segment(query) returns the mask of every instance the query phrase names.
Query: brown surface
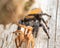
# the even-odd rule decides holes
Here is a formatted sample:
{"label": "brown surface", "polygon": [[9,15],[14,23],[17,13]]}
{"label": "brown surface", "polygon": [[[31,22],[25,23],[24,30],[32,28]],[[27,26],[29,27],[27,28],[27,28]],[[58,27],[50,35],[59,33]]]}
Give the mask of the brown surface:
{"label": "brown surface", "polygon": [[[6,0],[1,0],[0,3],[0,24],[4,24],[5,25],[12,22],[12,23],[16,23],[20,20],[19,19],[25,18],[24,17],[27,12],[28,11],[24,10],[25,4],[27,1],[27,0],[8,0],[4,1]],[[28,0],[29,1],[31,0]]]}

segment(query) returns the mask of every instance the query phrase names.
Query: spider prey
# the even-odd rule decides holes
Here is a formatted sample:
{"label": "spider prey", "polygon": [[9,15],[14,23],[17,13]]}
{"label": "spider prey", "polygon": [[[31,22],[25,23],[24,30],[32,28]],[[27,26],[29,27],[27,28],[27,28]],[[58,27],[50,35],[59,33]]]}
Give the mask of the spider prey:
{"label": "spider prey", "polygon": [[[50,38],[47,32],[47,29],[49,29],[49,27],[47,26],[47,22],[42,18],[43,15],[45,15],[49,17],[50,20],[51,16],[45,13],[42,13],[42,10],[38,8],[34,9],[33,10],[29,12],[29,14],[24,18],[24,20],[22,20],[19,23],[27,25],[27,26],[32,26],[33,27],[33,36],[35,32],[35,39],[37,37],[37,34],[38,34],[38,29],[39,29],[39,27],[42,27],[47,36],[48,36],[48,38]],[[46,29],[45,26],[48,28]],[[43,23],[40,22],[43,21]],[[45,23],[43,24],[43,23]],[[45,24],[45,26],[44,25]]]}

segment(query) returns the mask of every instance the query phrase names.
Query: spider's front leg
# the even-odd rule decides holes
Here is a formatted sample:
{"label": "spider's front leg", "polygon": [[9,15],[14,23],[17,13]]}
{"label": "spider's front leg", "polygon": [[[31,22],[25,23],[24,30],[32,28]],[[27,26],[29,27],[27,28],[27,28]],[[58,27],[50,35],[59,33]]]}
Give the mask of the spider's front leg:
{"label": "spider's front leg", "polygon": [[42,26],[42,27],[44,31],[48,37],[49,40],[50,38],[50,37],[44,25],[42,24],[39,25]]}
{"label": "spider's front leg", "polygon": [[51,18],[51,16],[46,13],[42,13],[41,15],[45,15]]}
{"label": "spider's front leg", "polygon": [[40,15],[47,15],[45,16],[49,17],[46,22],[47,24],[49,19],[50,21],[51,15],[46,14],[48,13],[43,13]]}

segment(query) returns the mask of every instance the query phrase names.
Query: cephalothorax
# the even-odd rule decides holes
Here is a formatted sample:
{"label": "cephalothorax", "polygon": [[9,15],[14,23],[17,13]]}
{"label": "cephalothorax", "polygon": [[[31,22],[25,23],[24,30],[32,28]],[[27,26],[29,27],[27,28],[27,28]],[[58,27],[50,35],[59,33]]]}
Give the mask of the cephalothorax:
{"label": "cephalothorax", "polygon": [[[45,32],[47,35],[49,39],[49,36],[45,27],[46,25],[47,29],[49,29],[49,27],[47,26],[47,22],[42,18],[43,15],[45,15],[49,17],[50,20],[51,16],[45,13],[43,13],[41,9],[38,8],[36,8],[30,11],[27,16],[24,18],[25,19],[20,21],[21,24],[24,24],[27,25],[27,26],[30,25],[31,26],[29,22],[31,22],[32,21],[32,23],[31,24],[33,24],[32,27],[35,28],[32,30],[37,33],[36,34],[35,37],[37,37],[38,29],[39,27],[42,27]],[[40,22],[43,21],[43,23]],[[45,23],[43,24],[43,23]],[[45,24],[45,26],[44,25]],[[34,33],[33,34],[34,34]]]}

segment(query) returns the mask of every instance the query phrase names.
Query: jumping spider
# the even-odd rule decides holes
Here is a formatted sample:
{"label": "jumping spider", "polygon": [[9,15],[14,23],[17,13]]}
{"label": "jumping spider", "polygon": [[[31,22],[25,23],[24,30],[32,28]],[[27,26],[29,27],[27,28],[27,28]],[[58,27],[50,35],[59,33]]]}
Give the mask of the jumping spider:
{"label": "jumping spider", "polygon": [[[47,36],[48,36],[48,39],[50,38],[48,34],[47,29],[49,29],[49,27],[47,26],[47,22],[41,17],[44,15],[48,16],[49,18],[51,18],[51,16],[45,13],[42,13],[41,9],[38,9],[38,8],[34,9],[30,12],[30,14],[27,15],[26,17],[24,18],[24,20],[22,20],[18,23],[23,24],[27,26],[32,26],[33,27],[33,36],[35,32],[35,39],[37,37],[37,34],[38,34],[38,29],[39,29],[39,27],[42,27]],[[40,13],[38,13],[39,11],[40,10]],[[47,29],[45,28],[46,25]],[[43,23],[40,22],[43,21]],[[35,13],[33,13],[34,11]],[[30,24],[30,23],[32,23]],[[45,23],[43,24],[43,23]],[[44,25],[45,24],[45,26]],[[38,10],[38,11],[37,10]],[[36,13],[37,12],[37,13]]]}

